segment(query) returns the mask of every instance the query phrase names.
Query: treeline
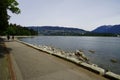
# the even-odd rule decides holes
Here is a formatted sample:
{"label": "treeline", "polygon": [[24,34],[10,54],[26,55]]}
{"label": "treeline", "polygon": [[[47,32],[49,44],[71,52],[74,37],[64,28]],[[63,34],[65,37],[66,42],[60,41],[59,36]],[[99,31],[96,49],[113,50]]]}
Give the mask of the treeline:
{"label": "treeline", "polygon": [[109,33],[98,33],[92,32],[88,32],[80,36],[102,36],[106,37],[109,36],[107,37],[112,36],[114,37],[118,35],[115,34]]}
{"label": "treeline", "polygon": [[92,33],[90,32],[82,34],[78,33],[58,33],[60,32],[51,34],[49,35],[57,36],[55,35],[63,36],[101,36],[108,37],[111,36],[109,37],[113,36],[113,37],[117,36],[117,35],[109,33]]}
{"label": "treeline", "polygon": [[49,31],[44,31],[44,34],[43,32],[39,32],[40,35],[51,36],[82,36],[82,34],[81,33],[69,32],[57,32],[51,31],[53,32]]}
{"label": "treeline", "polygon": [[116,34],[108,33],[99,33],[87,32],[82,34],[82,33],[68,32],[57,32],[51,31],[53,32],[46,31],[48,32],[44,31],[45,32],[41,34],[39,31],[40,36],[41,35],[50,36],[98,36],[111,37],[112,36],[113,37],[118,36]]}
{"label": "treeline", "polygon": [[21,25],[11,24],[7,27],[6,31],[4,31],[4,35],[35,35],[39,34],[35,31],[31,29],[25,28],[27,27],[22,27]]}

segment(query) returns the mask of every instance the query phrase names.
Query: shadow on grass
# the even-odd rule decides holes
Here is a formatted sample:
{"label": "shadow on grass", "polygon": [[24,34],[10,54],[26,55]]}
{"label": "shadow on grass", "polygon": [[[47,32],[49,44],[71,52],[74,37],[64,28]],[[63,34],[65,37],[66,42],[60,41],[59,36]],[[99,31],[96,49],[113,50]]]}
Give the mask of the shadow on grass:
{"label": "shadow on grass", "polygon": [[8,52],[12,50],[13,49],[7,48],[6,47],[4,42],[6,41],[2,38],[0,38],[0,80],[11,80],[11,78],[9,70],[9,66],[8,57],[5,55],[10,53]]}

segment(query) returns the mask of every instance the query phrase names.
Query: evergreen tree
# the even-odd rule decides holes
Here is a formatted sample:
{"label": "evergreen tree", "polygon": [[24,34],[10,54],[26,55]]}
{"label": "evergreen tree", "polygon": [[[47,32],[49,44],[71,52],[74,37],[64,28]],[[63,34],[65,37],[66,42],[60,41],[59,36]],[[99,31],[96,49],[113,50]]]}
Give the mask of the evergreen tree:
{"label": "evergreen tree", "polygon": [[10,24],[8,28],[7,26],[6,32],[7,34],[12,35],[36,35],[39,34],[35,31],[31,29],[29,29],[20,25],[14,24]]}

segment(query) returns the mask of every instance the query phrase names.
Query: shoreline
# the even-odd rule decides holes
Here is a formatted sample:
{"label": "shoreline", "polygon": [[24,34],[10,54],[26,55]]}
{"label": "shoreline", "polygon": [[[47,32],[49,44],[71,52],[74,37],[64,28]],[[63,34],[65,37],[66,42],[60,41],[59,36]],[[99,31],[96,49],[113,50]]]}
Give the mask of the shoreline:
{"label": "shoreline", "polygon": [[[17,39],[19,37],[17,36],[16,38],[15,36],[15,40],[26,45],[38,50],[42,51],[49,54],[63,59],[73,63],[83,68],[93,72],[101,75],[102,76],[107,78],[110,79],[120,80],[120,75],[117,74],[110,71],[108,71],[104,69],[97,66],[95,65],[97,64],[90,64],[80,61],[77,60],[73,58],[71,58],[65,55],[60,55],[62,54],[52,52],[44,48],[47,48],[49,46],[45,46],[43,47],[42,45],[40,49],[40,46],[35,45],[27,43],[28,42],[24,42]],[[18,36],[20,37],[33,37],[35,36]],[[5,39],[5,36],[4,37]]]}
{"label": "shoreline", "polygon": [[59,52],[53,52],[49,50],[51,48],[47,46],[40,46],[39,44],[39,46],[31,44],[18,40],[17,41],[24,44],[33,48],[47,53],[51,55],[56,56],[63,59],[71,62],[75,64],[88,70],[98,74],[109,79],[113,79],[120,80],[120,75],[114,73],[110,71],[108,71],[104,69],[99,67],[95,64],[90,64],[76,59],[69,56],[63,55]]}
{"label": "shoreline", "polygon": [[16,77],[17,80],[24,80],[22,79],[29,80],[44,80],[62,80],[81,80],[108,80],[108,79],[104,77],[87,70],[87,69],[82,68],[77,65],[65,60],[52,55],[48,54],[45,52],[38,50],[35,49],[31,47],[16,41],[6,41],[5,43],[7,48],[8,48],[12,49],[10,51],[12,63]]}

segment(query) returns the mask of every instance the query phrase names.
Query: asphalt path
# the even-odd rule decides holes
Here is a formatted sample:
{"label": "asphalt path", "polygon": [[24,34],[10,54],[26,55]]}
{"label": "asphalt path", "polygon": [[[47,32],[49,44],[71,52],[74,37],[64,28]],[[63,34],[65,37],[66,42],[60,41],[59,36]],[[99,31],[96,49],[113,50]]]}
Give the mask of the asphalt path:
{"label": "asphalt path", "polygon": [[15,41],[7,41],[9,42],[5,42],[6,46],[9,50],[12,62],[14,73],[16,77],[16,80],[107,80],[107,79],[101,76],[89,71],[78,66],[72,63],[59,58],[51,55],[44,52],[39,51],[23,44]]}

